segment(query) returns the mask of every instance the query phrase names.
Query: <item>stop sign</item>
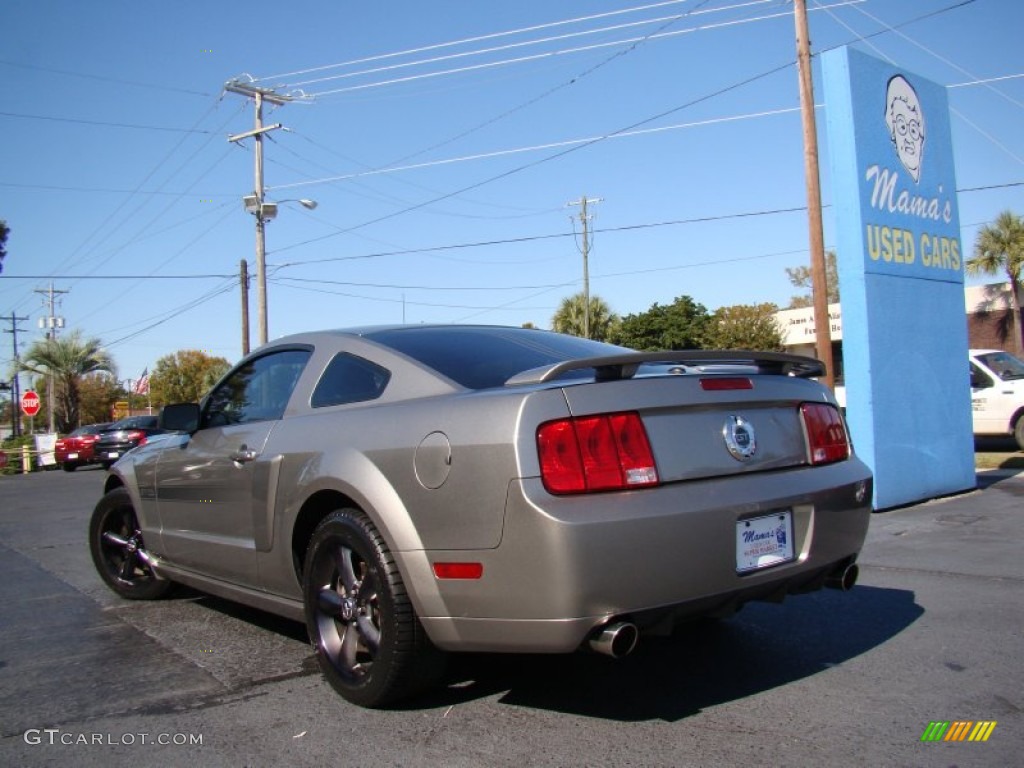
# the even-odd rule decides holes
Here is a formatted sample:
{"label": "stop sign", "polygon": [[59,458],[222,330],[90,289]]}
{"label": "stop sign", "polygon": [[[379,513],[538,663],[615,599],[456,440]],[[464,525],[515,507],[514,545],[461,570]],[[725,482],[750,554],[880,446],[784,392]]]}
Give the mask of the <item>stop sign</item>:
{"label": "stop sign", "polygon": [[41,404],[39,396],[34,390],[28,390],[21,396],[21,407],[26,416],[34,416],[39,413]]}

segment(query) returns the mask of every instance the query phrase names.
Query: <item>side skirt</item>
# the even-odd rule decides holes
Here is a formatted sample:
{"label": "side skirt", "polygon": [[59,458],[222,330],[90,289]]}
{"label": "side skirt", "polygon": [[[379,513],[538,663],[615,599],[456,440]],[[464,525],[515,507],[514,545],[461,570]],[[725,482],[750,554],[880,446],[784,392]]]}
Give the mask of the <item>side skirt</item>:
{"label": "side skirt", "polygon": [[303,606],[301,602],[197,574],[193,572],[175,567],[161,561],[155,568],[156,573],[162,577],[212,595],[252,607],[299,622],[305,622]]}

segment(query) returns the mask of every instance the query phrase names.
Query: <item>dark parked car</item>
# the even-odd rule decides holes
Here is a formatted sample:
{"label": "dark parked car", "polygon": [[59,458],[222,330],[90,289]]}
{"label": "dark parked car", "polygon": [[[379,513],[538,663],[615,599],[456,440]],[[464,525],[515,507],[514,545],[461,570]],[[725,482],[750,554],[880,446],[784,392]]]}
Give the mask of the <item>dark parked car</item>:
{"label": "dark parked car", "polygon": [[100,432],[110,427],[110,422],[86,425],[79,427],[66,436],[57,440],[55,446],[55,460],[64,470],[69,472],[74,471],[77,467],[99,462],[95,456],[94,447]]}
{"label": "dark parked car", "polygon": [[854,456],[841,413],[831,392],[810,378],[824,373],[817,360],[775,353],[683,351],[645,353],[537,329],[450,325],[381,327],[294,335],[261,347],[228,372],[201,404],[167,405],[160,424],[174,433],[136,449],[113,467],[89,526],[92,559],[105,582],[124,598],[156,599],[175,581],[305,623],[322,671],[341,696],[363,706],[379,706],[409,696],[439,678],[445,651],[556,653],[585,648],[616,657],[629,653],[643,633],[661,634],[693,616],[728,616],[746,602],[853,584],[871,510],[872,480],[868,468]]}
{"label": "dark parked car", "polygon": [[131,416],[113,423],[100,433],[94,445],[95,459],[108,468],[128,451],[145,443],[150,436],[165,432],[158,425],[158,417],[154,415],[145,415],[141,416]]}

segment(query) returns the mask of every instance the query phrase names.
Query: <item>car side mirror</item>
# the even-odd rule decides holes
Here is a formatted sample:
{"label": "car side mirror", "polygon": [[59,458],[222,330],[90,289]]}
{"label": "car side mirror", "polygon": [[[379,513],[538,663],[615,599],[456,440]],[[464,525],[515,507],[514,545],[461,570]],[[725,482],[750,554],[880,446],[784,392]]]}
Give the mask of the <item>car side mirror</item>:
{"label": "car side mirror", "polygon": [[158,426],[162,429],[175,432],[195,433],[198,429],[200,417],[200,405],[193,403],[179,403],[164,406],[160,413],[158,420]]}

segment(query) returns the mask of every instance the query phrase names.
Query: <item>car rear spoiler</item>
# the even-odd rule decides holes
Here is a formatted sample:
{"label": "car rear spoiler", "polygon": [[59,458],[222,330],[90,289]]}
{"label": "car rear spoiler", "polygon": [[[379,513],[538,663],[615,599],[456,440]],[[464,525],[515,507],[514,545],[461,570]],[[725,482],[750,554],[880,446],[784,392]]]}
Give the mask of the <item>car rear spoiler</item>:
{"label": "car rear spoiler", "polygon": [[632,378],[642,364],[661,364],[696,368],[696,371],[683,370],[678,373],[728,373],[724,371],[703,370],[709,366],[733,366],[754,367],[759,374],[789,375],[804,378],[824,376],[826,369],[822,362],[813,358],[782,353],[738,350],[679,350],[672,351],[636,352],[589,358],[569,360],[520,372],[507,380],[504,386],[516,386],[549,382],[569,371],[592,368],[595,372],[595,381],[611,381]]}

